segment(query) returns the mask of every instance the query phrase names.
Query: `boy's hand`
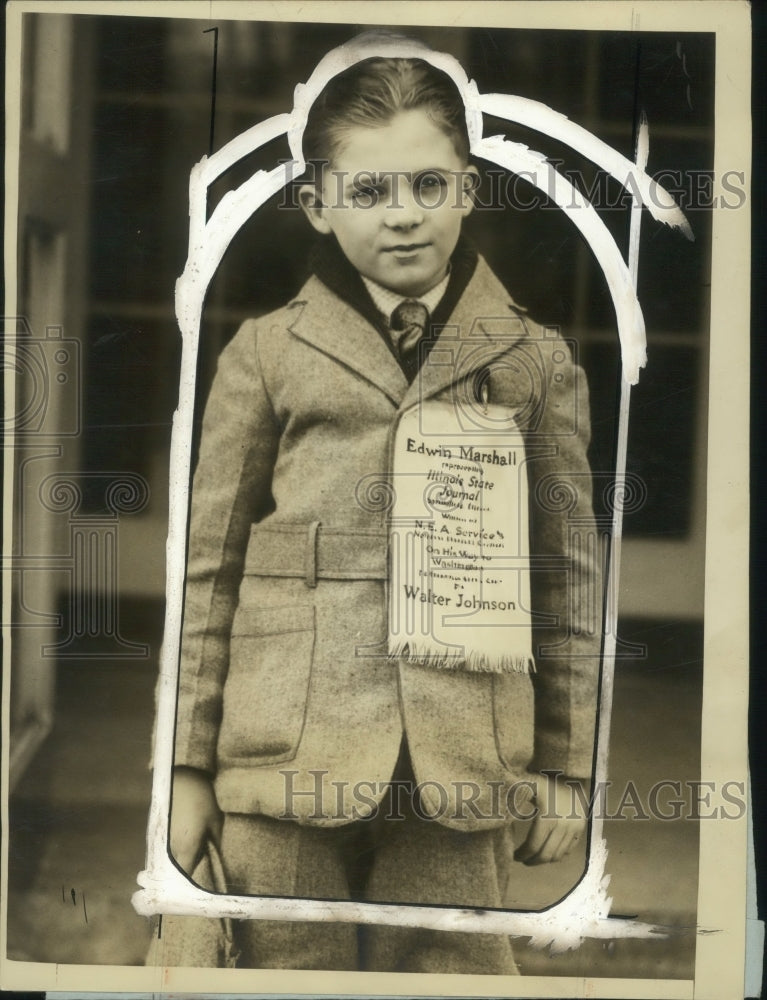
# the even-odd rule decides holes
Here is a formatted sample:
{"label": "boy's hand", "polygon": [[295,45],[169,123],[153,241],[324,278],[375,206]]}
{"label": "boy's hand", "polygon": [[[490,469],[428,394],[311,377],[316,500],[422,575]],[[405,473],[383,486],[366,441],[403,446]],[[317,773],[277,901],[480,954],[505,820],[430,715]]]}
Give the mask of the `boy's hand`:
{"label": "boy's hand", "polygon": [[173,773],[173,793],[170,823],[170,843],[171,853],[181,868],[191,876],[203,854],[208,837],[218,844],[220,840],[223,818],[218,806],[211,780],[204,772],[185,767],[176,767]]}
{"label": "boy's hand", "polygon": [[537,811],[525,840],[517,849],[514,856],[516,860],[528,865],[534,865],[560,861],[580,842],[587,830],[587,812],[570,779],[569,785],[563,779],[538,774],[536,781],[537,790],[535,796]]}

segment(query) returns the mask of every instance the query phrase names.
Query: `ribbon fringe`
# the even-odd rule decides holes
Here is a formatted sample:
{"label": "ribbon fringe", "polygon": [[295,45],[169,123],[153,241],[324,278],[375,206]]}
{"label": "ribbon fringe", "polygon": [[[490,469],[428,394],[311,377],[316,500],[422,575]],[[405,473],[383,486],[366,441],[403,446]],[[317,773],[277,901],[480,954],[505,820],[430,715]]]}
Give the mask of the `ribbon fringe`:
{"label": "ribbon fringe", "polygon": [[515,673],[535,673],[535,664],[532,657],[524,655],[503,654],[493,656],[480,652],[471,652],[467,655],[446,651],[434,652],[432,647],[427,643],[421,643],[408,640],[390,643],[389,655],[390,659],[403,659],[407,662],[447,670],[459,669],[472,672]]}

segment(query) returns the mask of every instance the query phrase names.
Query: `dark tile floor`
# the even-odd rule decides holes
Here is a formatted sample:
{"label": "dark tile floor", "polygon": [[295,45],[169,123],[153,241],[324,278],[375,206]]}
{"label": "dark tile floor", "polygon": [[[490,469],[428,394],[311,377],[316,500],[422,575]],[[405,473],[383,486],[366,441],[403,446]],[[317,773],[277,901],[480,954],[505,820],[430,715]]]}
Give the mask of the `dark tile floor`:
{"label": "dark tile floor", "polygon": [[[136,888],[136,873],[144,866],[145,822],[150,790],[148,765],[153,707],[154,665],[149,661],[67,663],[59,668],[55,727],[11,799],[8,946],[10,958],[43,962],[134,965],[142,962],[149,938],[149,923],[134,912],[129,899]],[[587,942],[578,950],[553,957],[518,940],[516,950],[522,971],[528,974],[687,978],[694,962],[697,879],[697,824],[689,821],[635,820],[631,809],[623,809],[625,818],[605,822],[613,913],[677,928],[668,938],[650,941]],[[701,695],[700,630],[697,626],[638,623],[623,626],[624,637],[648,643],[648,659],[619,663],[616,674],[610,776],[616,786],[608,799],[608,813],[617,811],[622,783],[631,778],[645,804],[648,791],[660,779],[683,781],[697,778]],[[528,908],[552,902],[578,877],[579,859],[564,865],[529,868],[513,863],[509,870],[507,905]],[[158,648],[156,621],[146,628],[154,651]]]}

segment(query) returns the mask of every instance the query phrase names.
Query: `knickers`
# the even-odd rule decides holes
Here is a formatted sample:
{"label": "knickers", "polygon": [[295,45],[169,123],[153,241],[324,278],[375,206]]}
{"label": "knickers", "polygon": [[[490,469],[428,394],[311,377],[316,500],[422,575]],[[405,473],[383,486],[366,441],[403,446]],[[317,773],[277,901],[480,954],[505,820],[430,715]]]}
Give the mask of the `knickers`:
{"label": "knickers", "polygon": [[[262,816],[226,814],[222,837],[222,853],[231,893],[486,908],[501,908],[495,853],[503,843],[502,830],[459,832],[418,816],[404,800],[399,804],[400,819],[387,818],[386,798],[374,819],[325,829]],[[239,967],[265,968],[388,971],[429,973],[518,974],[508,936],[332,922],[274,921],[248,920],[237,924],[237,943],[241,951]]]}

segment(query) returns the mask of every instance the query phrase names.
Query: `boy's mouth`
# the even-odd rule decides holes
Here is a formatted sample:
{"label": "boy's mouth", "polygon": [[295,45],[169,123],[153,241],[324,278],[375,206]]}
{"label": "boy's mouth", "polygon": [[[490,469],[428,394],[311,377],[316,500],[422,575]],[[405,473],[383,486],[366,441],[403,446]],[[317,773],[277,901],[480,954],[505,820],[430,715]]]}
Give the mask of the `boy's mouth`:
{"label": "boy's mouth", "polygon": [[398,243],[397,246],[391,247],[386,247],[384,252],[392,254],[396,257],[404,255],[418,253],[419,250],[424,250],[431,244],[427,243]]}
{"label": "boy's mouth", "polygon": [[386,252],[393,253],[411,253],[429,246],[429,243],[415,243],[411,244],[401,244],[386,248]]}

